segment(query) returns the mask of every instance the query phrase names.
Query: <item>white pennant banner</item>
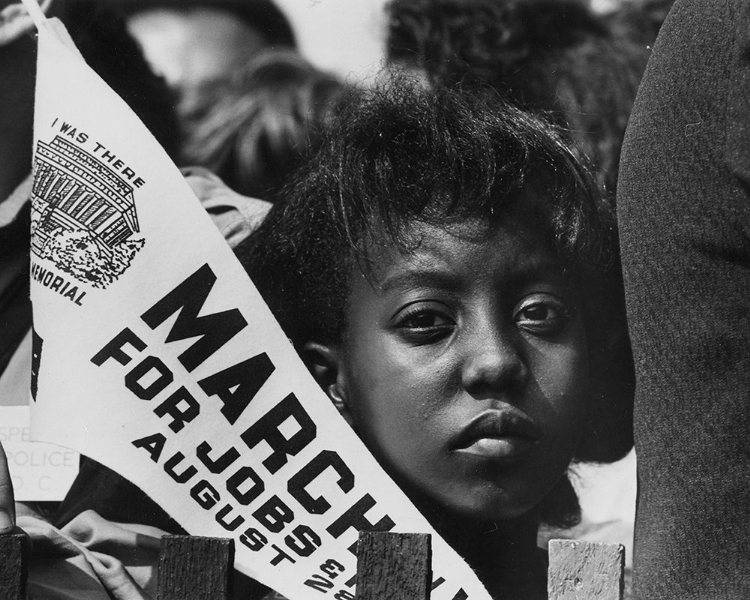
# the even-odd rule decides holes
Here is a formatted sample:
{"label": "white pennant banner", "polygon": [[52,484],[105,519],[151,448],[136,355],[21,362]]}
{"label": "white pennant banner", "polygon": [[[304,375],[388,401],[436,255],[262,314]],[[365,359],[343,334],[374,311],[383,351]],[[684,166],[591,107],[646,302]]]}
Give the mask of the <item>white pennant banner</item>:
{"label": "white pennant banner", "polygon": [[352,549],[362,528],[433,534],[433,599],[490,598],[472,571],[434,531],[380,467],[313,380],[230,249],[170,159],[126,104],[89,68],[57,29],[59,23],[40,21],[36,104],[31,266],[34,325],[32,437],[71,448],[108,466],[139,486],[193,535],[233,537],[236,549],[236,568],[292,599],[353,599],[356,559]]}

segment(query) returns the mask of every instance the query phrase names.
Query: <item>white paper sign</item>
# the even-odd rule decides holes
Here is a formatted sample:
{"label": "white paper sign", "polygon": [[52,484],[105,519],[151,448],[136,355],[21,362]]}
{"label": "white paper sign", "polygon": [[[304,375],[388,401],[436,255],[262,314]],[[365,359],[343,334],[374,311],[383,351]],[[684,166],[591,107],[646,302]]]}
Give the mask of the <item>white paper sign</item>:
{"label": "white paper sign", "polygon": [[70,447],[97,460],[139,485],[191,534],[234,538],[237,568],[292,599],[353,598],[356,561],[352,549],[362,528],[433,534],[434,599],[490,598],[469,567],[441,540],[371,456],[309,374],[229,248],[171,161],[128,107],[45,26],[40,30],[36,106],[31,287],[35,323],[32,428],[33,438]]}
{"label": "white paper sign", "polygon": [[72,450],[51,444],[36,442],[32,442],[30,437],[29,406],[0,407],[2,418],[0,422],[0,441],[7,456],[16,501],[60,501],[70,487],[78,472],[79,455]]}
{"label": "white paper sign", "polygon": [[31,333],[30,330],[16,350],[0,378],[0,440],[7,457],[15,499],[22,502],[49,501],[59,501],[64,498],[78,472],[79,454],[69,449],[41,442],[32,442],[30,432],[29,385],[31,365]]}

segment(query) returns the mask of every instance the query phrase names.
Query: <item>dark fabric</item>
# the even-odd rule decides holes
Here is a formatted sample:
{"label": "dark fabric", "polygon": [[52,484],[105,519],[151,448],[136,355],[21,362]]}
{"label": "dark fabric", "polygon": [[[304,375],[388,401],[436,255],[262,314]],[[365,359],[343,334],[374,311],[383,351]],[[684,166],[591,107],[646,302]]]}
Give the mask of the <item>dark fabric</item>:
{"label": "dark fabric", "polygon": [[138,487],[108,468],[87,457],[81,457],[80,471],[67,495],[61,504],[54,523],[57,527],[65,527],[74,517],[87,510],[92,510],[108,520],[120,523],[134,523],[155,527],[172,534],[186,534],[184,529]]}
{"label": "dark fabric", "polygon": [[[187,534],[184,529],[139,488],[113,471],[90,458],[82,457],[79,475],[61,505],[53,524],[59,528],[64,528],[86,511],[93,510],[106,521],[154,527],[172,534]],[[248,600],[272,600],[276,597],[267,587],[236,571],[233,577],[233,598]]]}
{"label": "dark fabric", "polygon": [[618,193],[618,206],[627,306],[637,374],[637,392],[634,418],[639,484],[634,560],[634,593],[637,600],[750,599],[750,3],[746,0],[677,0],[657,40],[633,111],[623,150]]}
{"label": "dark fabric", "polygon": [[29,285],[27,263],[25,263],[23,270],[0,295],[0,374],[4,372],[14,354],[31,327],[32,316],[31,311],[31,305],[29,301]]}
{"label": "dark fabric", "polygon": [[26,203],[12,223],[0,228],[0,261],[3,265],[3,269],[7,268],[5,261],[10,261],[15,257],[26,256],[23,267],[14,274],[6,274],[9,279],[7,287],[0,292],[0,375],[4,372],[13,355],[31,326],[31,305],[29,299],[28,245],[28,233],[30,225],[30,203]]}

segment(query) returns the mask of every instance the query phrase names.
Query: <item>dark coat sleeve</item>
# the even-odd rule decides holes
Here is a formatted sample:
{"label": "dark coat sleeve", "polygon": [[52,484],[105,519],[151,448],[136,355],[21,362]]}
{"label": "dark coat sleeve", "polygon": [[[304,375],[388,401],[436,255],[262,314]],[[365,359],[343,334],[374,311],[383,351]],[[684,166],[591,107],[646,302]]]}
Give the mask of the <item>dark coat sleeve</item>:
{"label": "dark coat sleeve", "polygon": [[628,317],[637,375],[637,390],[634,419],[639,485],[634,560],[634,593],[638,600],[745,599],[750,597],[750,2],[743,0],[677,0],[658,37],[634,108],[623,149],[618,192],[618,210]]}

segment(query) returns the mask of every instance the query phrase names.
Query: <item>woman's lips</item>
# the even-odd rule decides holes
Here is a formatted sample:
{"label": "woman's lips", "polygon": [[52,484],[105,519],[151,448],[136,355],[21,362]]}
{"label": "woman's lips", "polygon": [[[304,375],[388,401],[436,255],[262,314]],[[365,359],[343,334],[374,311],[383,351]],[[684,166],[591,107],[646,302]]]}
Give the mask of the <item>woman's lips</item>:
{"label": "woman's lips", "polygon": [[524,454],[536,445],[540,438],[540,431],[538,427],[531,419],[515,410],[495,410],[482,413],[465,427],[456,438],[454,448],[458,453],[493,459],[514,459]]}
{"label": "woman's lips", "polygon": [[468,446],[456,449],[458,453],[493,459],[512,459],[520,456],[525,453],[537,444],[537,440],[531,440],[527,438],[517,437],[514,436],[501,438],[480,438]]}

